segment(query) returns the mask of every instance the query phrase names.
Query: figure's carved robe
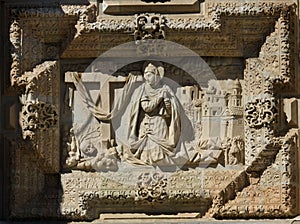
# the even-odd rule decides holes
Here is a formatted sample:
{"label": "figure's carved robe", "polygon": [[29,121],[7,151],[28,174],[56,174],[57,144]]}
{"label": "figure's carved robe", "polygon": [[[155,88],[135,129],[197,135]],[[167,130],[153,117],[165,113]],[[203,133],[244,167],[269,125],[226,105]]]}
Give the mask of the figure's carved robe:
{"label": "figure's carved robe", "polygon": [[[130,127],[129,136],[130,150],[135,158],[139,159],[141,163],[153,165],[160,161],[161,163],[165,164],[174,165],[172,158],[176,152],[176,148],[180,137],[181,127],[178,103],[175,95],[171,89],[166,85],[161,86],[156,89],[152,89],[148,85],[144,84],[134,92],[132,99],[133,103],[130,116]],[[159,96],[163,90],[167,91],[169,96],[170,104],[168,109],[163,100],[159,101]]]}
{"label": "figure's carved robe", "polygon": [[[101,121],[111,120],[114,129],[116,133],[116,141],[123,151],[123,155],[122,159],[132,164],[143,165],[174,166],[179,167],[183,166],[188,160],[188,156],[184,144],[185,139],[192,138],[191,133],[183,130],[192,130],[189,120],[186,117],[175,95],[168,85],[163,85],[158,89],[151,91],[145,91],[146,84],[140,81],[137,76],[129,75],[126,83],[122,92],[121,97],[116,100],[112,111],[108,113],[100,107],[95,105],[84,86],[79,76],[74,74],[74,83],[83,101],[94,117]],[[164,105],[153,105],[152,109],[142,108],[142,102],[146,100],[154,100],[160,93],[164,89],[168,93],[170,102],[169,113]],[[147,130],[146,123],[148,118],[153,125],[152,131]]]}

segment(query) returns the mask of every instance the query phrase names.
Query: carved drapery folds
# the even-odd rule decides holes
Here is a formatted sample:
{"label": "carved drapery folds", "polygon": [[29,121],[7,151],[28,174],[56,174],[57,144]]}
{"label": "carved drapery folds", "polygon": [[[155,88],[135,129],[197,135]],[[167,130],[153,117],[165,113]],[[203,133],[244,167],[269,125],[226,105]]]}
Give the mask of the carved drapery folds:
{"label": "carved drapery folds", "polygon": [[[211,1],[205,3],[204,15],[163,15],[146,13],[138,15],[115,16],[99,15],[97,6],[65,6],[45,9],[41,8],[12,11],[10,31],[11,51],[11,85],[23,91],[20,96],[21,104],[19,115],[23,138],[30,141],[27,151],[33,150],[35,158],[28,152],[23,155],[21,144],[13,147],[18,148],[12,154],[16,158],[14,162],[13,194],[21,198],[23,189],[43,178],[45,186],[36,184],[34,192],[49,195],[42,190],[47,188],[45,174],[53,174],[62,184],[59,193],[52,194],[59,198],[59,206],[54,208],[53,218],[80,220],[94,220],[103,212],[171,212],[198,212],[200,216],[224,218],[289,217],[296,214],[295,175],[297,143],[297,130],[283,129],[284,117],[281,95],[295,90],[295,82],[294,21],[294,5],[288,2],[227,2]],[[94,101],[99,95],[99,85],[103,80],[95,84],[96,70],[84,72],[88,58],[97,57],[98,53],[125,42],[169,38],[187,43],[193,49],[200,50],[207,57],[213,56],[221,60],[218,56],[246,58],[244,74],[230,74],[230,83],[238,83],[238,89],[197,88],[192,85],[181,85],[177,90],[186,97],[169,104],[175,108],[182,99],[182,110],[192,122],[197,139],[185,147],[191,159],[181,170],[175,169],[171,172],[150,172],[138,169],[133,172],[124,169],[126,147],[118,147],[114,137],[119,133],[111,133],[109,122],[89,117],[81,110],[82,104],[71,100],[79,96],[74,82],[67,83],[65,97],[60,92],[60,76],[64,76],[66,70],[85,75]],[[18,202],[14,197],[12,207],[16,216],[39,217],[47,213],[40,201],[29,200],[36,195],[26,192],[26,196]],[[115,96],[120,96],[120,90],[129,80],[127,76],[111,76],[101,102],[107,105],[102,108],[109,109]],[[139,106],[153,97],[150,88],[148,92],[136,99],[139,117],[146,116]],[[157,107],[158,114],[170,123],[168,116],[181,113],[174,111],[168,114],[168,104],[167,99],[162,108]],[[74,115],[78,119],[94,120],[93,126],[77,126],[73,119]],[[212,133],[206,133],[210,138],[204,138],[203,116]],[[27,176],[25,187],[18,183],[18,179],[25,171]],[[34,177],[30,178],[29,160],[35,163]],[[67,63],[75,58],[84,60],[76,65]],[[60,59],[65,59],[65,71],[60,70]],[[61,113],[67,118],[63,126],[59,121]],[[58,132],[67,130],[62,141]],[[143,131],[150,132],[146,121],[142,120],[145,124]],[[182,77],[174,71],[169,77]],[[240,24],[234,31],[230,32],[234,24]],[[260,23],[261,18],[263,28],[252,26]],[[18,208],[29,208],[23,214]],[[170,96],[173,92],[169,90],[164,93]],[[134,123],[136,130],[140,127],[138,123]],[[73,114],[75,106],[79,114]],[[60,161],[64,163],[65,167],[60,167]],[[61,111],[63,100],[66,105]],[[98,145],[103,151],[97,152]],[[182,158],[169,156],[175,160]]]}

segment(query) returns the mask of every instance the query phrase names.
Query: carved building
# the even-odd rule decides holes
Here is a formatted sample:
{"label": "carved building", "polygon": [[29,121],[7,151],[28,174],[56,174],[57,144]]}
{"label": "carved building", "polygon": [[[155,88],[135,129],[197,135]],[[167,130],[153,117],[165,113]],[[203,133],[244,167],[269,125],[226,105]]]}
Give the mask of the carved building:
{"label": "carved building", "polygon": [[299,6],[297,0],[263,1],[180,0],[160,1],[72,0],[34,1],[30,3],[21,0],[12,2],[1,0],[1,72],[0,99],[1,105],[0,140],[2,157],[0,175],[1,219],[46,219],[84,221],[95,220],[107,213],[173,214],[175,218],[178,213],[197,213],[197,218],[239,219],[260,218],[292,218],[300,214],[299,163],[299,95]]}

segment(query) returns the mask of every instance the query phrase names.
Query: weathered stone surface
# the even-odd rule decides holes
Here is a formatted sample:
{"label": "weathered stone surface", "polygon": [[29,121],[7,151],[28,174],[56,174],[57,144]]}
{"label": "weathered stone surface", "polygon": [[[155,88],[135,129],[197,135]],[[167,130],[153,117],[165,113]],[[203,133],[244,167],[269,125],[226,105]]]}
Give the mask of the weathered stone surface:
{"label": "weathered stone surface", "polygon": [[104,0],[102,5],[103,9],[103,13],[108,14],[112,14],[116,15],[117,14],[121,15],[128,14],[133,14],[147,12],[153,13],[151,12],[159,13],[200,13],[200,4],[198,0],[156,0],[150,1],[152,0],[138,0],[122,1],[122,2],[114,0]]}
{"label": "weathered stone surface", "polygon": [[5,80],[10,79],[11,86],[4,85],[0,100],[8,96],[19,100],[7,104],[9,115],[1,134],[10,153],[10,217],[20,219],[43,218],[78,221],[91,221],[103,218],[105,213],[139,213],[145,216],[158,215],[175,216],[180,213],[196,214],[197,221],[209,218],[234,219],[285,218],[284,222],[299,214],[299,102],[298,21],[297,4],[291,1],[181,1],[123,1],[105,0],[101,2],[91,1],[78,4],[73,3],[20,7],[8,5],[11,62]]}

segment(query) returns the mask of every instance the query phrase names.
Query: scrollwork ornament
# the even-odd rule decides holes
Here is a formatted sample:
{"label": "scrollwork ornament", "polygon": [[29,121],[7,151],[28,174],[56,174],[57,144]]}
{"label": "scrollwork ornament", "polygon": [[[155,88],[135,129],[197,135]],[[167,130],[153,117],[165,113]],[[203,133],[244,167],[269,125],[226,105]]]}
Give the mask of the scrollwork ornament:
{"label": "scrollwork ornament", "polygon": [[18,77],[21,75],[21,60],[20,56],[21,54],[21,32],[20,21],[15,18],[13,18],[13,19],[10,26],[10,31],[11,51],[11,55],[12,59],[10,75],[11,80],[11,84],[12,86],[16,85]]}
{"label": "scrollwork ornament", "polygon": [[259,98],[251,102],[248,102],[245,107],[245,117],[247,124],[250,128],[259,128],[264,127],[275,124],[277,122],[278,112],[277,103],[275,98],[273,97],[268,97],[260,99],[261,98]]}
{"label": "scrollwork ornament", "polygon": [[167,179],[162,174],[158,173],[143,173],[139,176],[137,186],[138,188],[136,192],[135,199],[137,201],[145,201],[152,202],[162,200],[167,197],[166,186],[167,188]]}
{"label": "scrollwork ornament", "polygon": [[35,101],[29,101],[24,104],[22,108],[21,115],[20,125],[21,125],[23,133],[23,138],[26,139],[27,137],[32,138],[35,134],[35,130],[44,131],[55,126],[58,120],[58,113],[56,109],[53,105],[42,102],[41,102],[37,100]]}

